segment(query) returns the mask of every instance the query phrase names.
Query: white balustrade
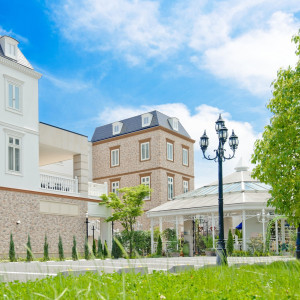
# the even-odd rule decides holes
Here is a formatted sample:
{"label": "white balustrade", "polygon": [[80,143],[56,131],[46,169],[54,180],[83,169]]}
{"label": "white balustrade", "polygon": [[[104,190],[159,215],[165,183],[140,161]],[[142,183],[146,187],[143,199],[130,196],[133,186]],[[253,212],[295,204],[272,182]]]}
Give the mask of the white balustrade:
{"label": "white balustrade", "polygon": [[106,193],[107,196],[107,185],[106,181],[104,184],[99,184],[91,182],[88,182],[88,195],[90,196],[99,197]]}
{"label": "white balustrade", "polygon": [[78,180],[77,178],[73,179],[65,177],[59,177],[41,173],[40,176],[40,185],[41,189],[49,190],[54,191],[66,193],[70,193],[77,194],[78,192]]}

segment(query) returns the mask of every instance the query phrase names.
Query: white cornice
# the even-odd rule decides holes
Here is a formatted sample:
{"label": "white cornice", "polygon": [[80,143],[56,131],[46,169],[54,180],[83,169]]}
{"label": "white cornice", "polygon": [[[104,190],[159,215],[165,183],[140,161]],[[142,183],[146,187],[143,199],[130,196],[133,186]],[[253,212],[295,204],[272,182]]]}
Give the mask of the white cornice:
{"label": "white cornice", "polygon": [[2,125],[2,126],[10,129],[16,131],[22,132],[26,132],[32,134],[39,135],[39,132],[35,130],[31,129],[18,126],[4,122],[0,121],[0,125]]}
{"label": "white cornice", "polygon": [[43,75],[39,73],[18,63],[5,58],[5,57],[0,56],[0,63],[1,63],[14,69],[24,73],[36,79],[40,79],[42,76]]}

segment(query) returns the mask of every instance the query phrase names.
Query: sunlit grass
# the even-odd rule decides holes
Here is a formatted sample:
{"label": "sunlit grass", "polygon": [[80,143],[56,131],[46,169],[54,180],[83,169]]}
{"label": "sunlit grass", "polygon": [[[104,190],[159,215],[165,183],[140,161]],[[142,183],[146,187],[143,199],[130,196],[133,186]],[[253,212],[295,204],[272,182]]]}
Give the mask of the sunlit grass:
{"label": "sunlit grass", "polygon": [[66,277],[60,276],[22,283],[0,283],[0,299],[11,299],[132,299],[277,299],[300,299],[300,263],[296,261],[289,262],[276,262],[269,265],[250,265],[238,267],[212,267],[175,274],[156,272],[147,275],[123,274],[95,274],[89,273],[78,277],[70,276]]}

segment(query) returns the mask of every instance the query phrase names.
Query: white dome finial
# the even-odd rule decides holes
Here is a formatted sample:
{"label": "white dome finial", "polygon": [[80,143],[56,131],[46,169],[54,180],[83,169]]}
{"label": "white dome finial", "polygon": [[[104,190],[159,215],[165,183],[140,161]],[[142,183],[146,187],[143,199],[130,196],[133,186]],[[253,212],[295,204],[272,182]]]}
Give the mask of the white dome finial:
{"label": "white dome finial", "polygon": [[247,171],[248,171],[249,167],[245,165],[242,157],[241,157],[236,166],[235,169],[236,172]]}

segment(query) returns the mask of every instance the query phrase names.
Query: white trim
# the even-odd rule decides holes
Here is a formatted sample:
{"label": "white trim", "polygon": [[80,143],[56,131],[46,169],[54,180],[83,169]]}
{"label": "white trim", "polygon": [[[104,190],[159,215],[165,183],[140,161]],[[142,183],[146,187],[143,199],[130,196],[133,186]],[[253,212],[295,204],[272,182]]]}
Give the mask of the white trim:
{"label": "white trim", "polygon": [[[141,149],[140,147],[141,158],[140,156],[141,161],[145,161],[150,159],[150,142],[143,142],[145,143],[141,143],[140,145]],[[148,156],[146,156],[147,150],[146,152],[147,148],[145,151],[145,158],[143,158],[143,145],[145,145],[148,144]]]}
{"label": "white trim", "polygon": [[[170,176],[169,177],[168,175],[167,180],[168,178],[167,183],[168,199],[169,200],[173,200],[174,194],[174,177]],[[169,185],[170,183],[170,187],[172,188],[172,195],[170,195],[169,190]],[[172,180],[169,180],[170,179]]]}
{"label": "white trim", "polygon": [[[167,142],[167,160],[172,161],[174,161],[174,144],[169,142]],[[170,144],[171,146],[170,150],[171,149],[172,149],[171,154],[172,158],[169,158],[169,146]]]}
{"label": "white trim", "polygon": [[5,130],[11,130],[9,129],[13,130],[15,132],[17,131],[21,133],[19,134],[24,134],[24,132],[36,135],[39,135],[39,131],[34,130],[23,127],[18,126],[13,124],[11,124],[4,122],[0,121],[0,125],[6,127],[10,127],[10,129],[5,128],[2,129]]}
{"label": "white trim", "polygon": [[[150,189],[151,187],[151,180],[150,176],[144,176],[142,177],[141,178],[141,184],[142,184],[149,187]],[[149,196],[145,197],[144,200],[150,200],[150,193]],[[145,179],[144,181],[146,182],[143,182],[143,180],[144,178]]]}
{"label": "white trim", "polygon": [[[122,130],[123,124],[122,122],[114,122],[112,125],[112,134],[115,135],[120,134],[121,130]],[[117,128],[118,130],[115,129]]]}
{"label": "white trim", "polygon": [[[153,115],[151,113],[148,113],[141,115],[142,119],[142,127],[145,127],[150,126],[150,125],[152,121]],[[144,122],[146,118],[148,118],[148,122],[146,123]]]}
{"label": "white trim", "polygon": [[[119,166],[120,164],[120,151],[119,151],[120,149],[118,148],[116,149],[112,149],[111,152],[111,167]],[[114,157],[113,153],[115,152],[118,154],[115,156],[116,160],[114,163],[113,155]]]}
{"label": "white trim", "polygon": [[[189,151],[188,149],[183,147],[182,150],[182,163],[184,166],[188,166],[189,164]],[[186,162],[185,164],[184,158],[185,158],[184,154],[186,151]]]}

